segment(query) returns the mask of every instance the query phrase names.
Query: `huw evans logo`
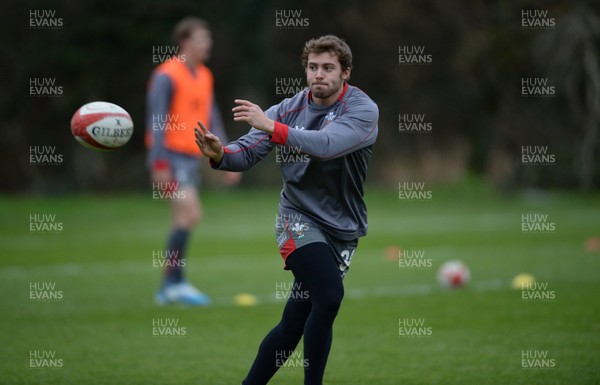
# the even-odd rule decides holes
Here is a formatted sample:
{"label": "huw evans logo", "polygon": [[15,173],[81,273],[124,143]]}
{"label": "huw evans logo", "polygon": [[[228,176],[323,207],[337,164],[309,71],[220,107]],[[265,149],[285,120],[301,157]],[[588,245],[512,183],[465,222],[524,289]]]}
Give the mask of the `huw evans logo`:
{"label": "huw evans logo", "polygon": [[550,222],[548,214],[534,213],[522,213],[521,228],[522,233],[552,233],[556,231],[556,226],[555,222]]}
{"label": "huw evans logo", "polygon": [[425,250],[399,250],[399,268],[404,269],[424,269],[432,267],[432,258],[425,258]]}
{"label": "huw evans logo", "polygon": [[153,318],[152,323],[152,336],[157,337],[182,337],[187,335],[187,330],[185,326],[179,326],[179,318]]}
{"label": "huw evans logo", "polygon": [[423,202],[432,200],[432,190],[425,190],[425,182],[399,182],[399,199],[405,201],[418,201]]}
{"label": "huw evans logo", "polygon": [[58,358],[55,350],[29,350],[29,367],[35,369],[42,369],[46,368],[57,369],[63,368],[64,362],[62,358]]}
{"label": "huw evans logo", "polygon": [[30,165],[62,165],[63,161],[63,154],[59,154],[56,150],[56,146],[34,146],[29,146],[29,159]]}
{"label": "huw evans logo", "polygon": [[523,77],[525,78],[521,78],[521,97],[552,97],[556,95],[556,87],[549,84],[549,77],[538,77],[528,78]]}
{"label": "huw evans logo", "polygon": [[305,29],[309,28],[310,21],[308,17],[303,17],[303,10],[275,10],[275,27],[278,29]]}
{"label": "huw evans logo", "polygon": [[30,232],[41,233],[58,233],[62,232],[64,227],[62,222],[58,222],[56,214],[34,213],[29,214],[29,228]]}
{"label": "huw evans logo", "polygon": [[533,9],[529,10],[522,9],[521,12],[521,29],[553,29],[556,24],[555,18],[549,16],[549,12],[546,8],[546,10]]}
{"label": "huw evans logo", "polygon": [[521,297],[522,301],[531,302],[539,301],[542,302],[554,301],[556,299],[556,295],[555,290],[550,290],[548,287],[548,282],[523,282],[521,290]]}
{"label": "huw evans logo", "polygon": [[180,250],[152,250],[152,267],[160,269],[182,269],[186,267],[186,261],[187,260],[180,258]]}
{"label": "huw evans logo", "polygon": [[63,291],[56,288],[56,282],[29,282],[29,297],[30,301],[59,301],[63,299]]}
{"label": "huw evans logo", "polygon": [[290,300],[299,301],[306,301],[310,299],[309,291],[302,288],[301,283],[295,282],[276,282],[275,289],[275,297],[277,301],[286,301]]}
{"label": "huw evans logo", "polygon": [[302,222],[303,219],[302,215],[298,214],[279,214],[279,212],[276,216],[276,229],[288,229],[289,225],[295,223]]}
{"label": "huw evans logo", "polygon": [[556,367],[556,359],[548,356],[548,350],[521,350],[521,365],[522,369],[552,369]]}
{"label": "huw evans logo", "polygon": [[399,130],[400,133],[432,133],[432,123],[425,120],[425,114],[412,114],[404,113],[404,114],[398,114]]}
{"label": "huw evans logo", "polygon": [[521,159],[523,165],[532,165],[536,166],[543,165],[554,165],[556,160],[555,156],[556,155],[548,152],[548,146],[521,146]]}
{"label": "huw evans logo", "polygon": [[179,188],[179,182],[175,181],[169,182],[152,182],[152,197],[153,201],[162,201],[181,200],[185,200],[187,196],[187,190]]}
{"label": "huw evans logo", "polygon": [[428,65],[432,64],[432,55],[425,52],[425,45],[399,45],[398,52],[398,61],[400,65]]}
{"label": "huw evans logo", "polygon": [[293,351],[277,350],[275,354],[276,361],[275,364],[277,368],[305,368],[309,367],[309,359],[304,359],[302,351]]}
{"label": "huw evans logo", "polygon": [[185,55],[177,55],[178,51],[178,47],[170,45],[154,45],[152,48],[152,63],[156,65],[170,60],[175,61],[182,63],[186,63],[187,59]]}
{"label": "huw evans logo", "polygon": [[63,27],[64,23],[62,17],[57,17],[56,10],[49,10],[41,9],[35,10],[29,9],[29,25],[30,29],[59,29]]}
{"label": "huw evans logo", "polygon": [[432,332],[432,327],[425,324],[425,318],[399,318],[398,325],[399,328],[398,331],[400,337],[431,337],[433,333]]}
{"label": "huw evans logo", "polygon": [[301,147],[295,146],[277,146],[276,151],[275,160],[278,165],[289,165],[303,163],[308,163],[310,160],[310,155],[303,153]]}
{"label": "huw evans logo", "polygon": [[305,88],[302,78],[294,77],[279,77],[275,79],[275,95],[279,98],[286,98],[291,97],[298,93],[302,92]]}
{"label": "huw evans logo", "polygon": [[152,114],[152,130],[155,132],[163,132],[174,131],[179,132],[187,130],[187,124],[184,122],[182,122],[179,114],[169,114],[171,113],[162,114]]}
{"label": "huw evans logo", "polygon": [[29,79],[29,95],[32,97],[59,97],[63,96],[64,91],[62,86],[56,84],[56,78],[46,77],[34,77]]}

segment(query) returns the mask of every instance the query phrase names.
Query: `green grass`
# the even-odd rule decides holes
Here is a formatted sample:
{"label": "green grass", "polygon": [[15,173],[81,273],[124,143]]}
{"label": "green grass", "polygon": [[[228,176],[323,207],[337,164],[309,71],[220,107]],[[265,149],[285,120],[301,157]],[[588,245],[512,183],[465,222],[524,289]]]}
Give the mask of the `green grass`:
{"label": "green grass", "polygon": [[[327,385],[468,384],[598,384],[600,380],[600,252],[585,251],[584,244],[589,236],[600,236],[600,196],[557,192],[502,195],[474,182],[434,190],[431,202],[399,202],[397,191],[368,190],[369,235],[361,240],[345,283],[347,294],[335,325],[334,343],[326,374]],[[191,242],[187,276],[214,299],[215,305],[204,309],[154,306],[152,298],[159,281],[159,271],[152,267],[152,252],[162,248],[168,228],[168,205],[151,199],[151,194],[114,196],[40,197],[0,197],[0,289],[3,294],[0,304],[0,384],[240,384],[264,335],[278,320],[283,305],[274,300],[276,283],[291,281],[291,273],[284,271],[275,245],[273,227],[278,198],[278,190],[207,191],[203,196],[205,215]],[[471,267],[472,280],[468,288],[446,292],[435,285],[436,268],[447,259],[461,259]],[[521,272],[529,272],[555,292],[556,300],[548,302],[523,302],[520,290],[510,289],[510,278]],[[557,230],[548,234],[522,234],[521,215],[525,213],[546,213]],[[393,249],[423,250],[433,267],[409,270],[398,267]],[[29,215],[54,213],[64,229],[54,234],[31,233],[29,229]],[[29,285],[33,282],[51,282],[64,294],[60,301],[30,301]],[[177,320],[187,333],[179,337],[153,337],[152,321],[159,318]],[[432,335],[417,337],[398,336],[398,319],[423,319]],[[63,362],[62,368],[30,368],[29,353],[36,350],[54,352]],[[546,352],[555,364],[553,368],[522,369],[521,351]],[[301,368],[282,368],[272,380],[273,384],[302,384]],[[258,306],[247,308],[232,306],[233,295],[244,292],[253,293],[262,300]]]}

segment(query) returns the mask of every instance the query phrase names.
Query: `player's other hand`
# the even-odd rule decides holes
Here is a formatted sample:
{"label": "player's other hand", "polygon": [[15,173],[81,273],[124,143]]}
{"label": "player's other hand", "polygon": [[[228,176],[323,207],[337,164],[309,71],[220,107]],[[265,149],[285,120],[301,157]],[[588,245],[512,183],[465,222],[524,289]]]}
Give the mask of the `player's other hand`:
{"label": "player's other hand", "polygon": [[259,106],[246,100],[236,99],[234,102],[238,105],[232,109],[234,116],[234,121],[240,121],[245,122],[257,129],[269,133],[274,133],[274,121],[267,117]]}
{"label": "player's other hand", "polygon": [[208,131],[202,122],[198,121],[199,128],[197,127],[194,128],[195,134],[195,140],[203,155],[211,159],[219,165],[221,161],[224,153],[223,147],[218,137]]}

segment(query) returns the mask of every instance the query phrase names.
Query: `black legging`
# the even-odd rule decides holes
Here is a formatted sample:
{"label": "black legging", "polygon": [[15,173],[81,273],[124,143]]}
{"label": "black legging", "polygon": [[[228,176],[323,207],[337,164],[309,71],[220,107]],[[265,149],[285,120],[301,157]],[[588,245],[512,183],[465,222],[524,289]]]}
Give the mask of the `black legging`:
{"label": "black legging", "polygon": [[[343,283],[331,248],[325,243],[312,243],[297,249],[287,259],[287,264],[293,272],[295,279],[294,284],[279,324],[269,332],[260,345],[257,356],[247,376],[241,385],[265,385],[281,365],[282,356],[287,358],[294,351],[303,334],[304,338],[305,385],[322,385],[323,376],[332,340],[332,327],[344,294]],[[304,294],[303,291],[308,291],[309,301]]]}

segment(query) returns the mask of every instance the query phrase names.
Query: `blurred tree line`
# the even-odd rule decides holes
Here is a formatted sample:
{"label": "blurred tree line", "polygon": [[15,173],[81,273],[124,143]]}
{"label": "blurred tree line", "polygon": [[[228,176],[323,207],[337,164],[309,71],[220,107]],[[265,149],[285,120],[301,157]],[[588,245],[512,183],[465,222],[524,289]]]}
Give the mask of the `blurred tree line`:
{"label": "blurred tree line", "polygon": [[[217,98],[232,140],[248,131],[247,125],[232,123],[230,111],[234,97],[248,98],[265,108],[282,100],[276,91],[276,79],[304,78],[299,58],[305,40],[331,32],[347,40],[354,53],[354,67],[350,82],[362,89],[378,103],[380,109],[379,132],[368,183],[393,187],[400,181],[453,182],[468,174],[478,174],[505,188],[527,186],[596,189],[600,183],[600,63],[599,59],[600,25],[597,2],[543,1],[408,1],[402,0],[345,1],[229,0],[215,1],[97,0],[73,2],[66,0],[26,0],[8,5],[2,14],[0,70],[1,84],[0,192],[48,192],[145,189],[149,185],[143,144],[145,95],[148,78],[155,65],[152,47],[170,45],[172,26],[184,16],[195,15],[210,21],[215,45],[209,65],[215,74]],[[136,133],[124,149],[110,153],[97,153],[81,147],[71,136],[69,125],[72,114],[82,104],[99,99],[126,107],[134,119]],[[280,183],[275,161],[268,161],[244,178],[244,184]],[[557,91],[548,97],[522,97],[523,78],[545,78]],[[63,159],[59,165],[32,165],[29,158],[31,146],[53,146]],[[522,164],[522,146],[545,146],[557,161],[549,165]],[[432,128],[430,133],[399,133],[399,120],[401,114],[421,114]],[[51,78],[63,89],[59,96],[32,97],[29,86],[32,78]],[[422,47],[432,61],[426,65],[405,65],[399,62],[399,47]],[[31,28],[32,10],[55,10],[53,17],[62,21],[57,28]],[[279,29],[275,18],[281,10],[292,10],[308,24],[297,28]],[[537,19],[526,10],[541,10],[538,20],[554,20],[550,25],[523,28],[523,18]]]}

